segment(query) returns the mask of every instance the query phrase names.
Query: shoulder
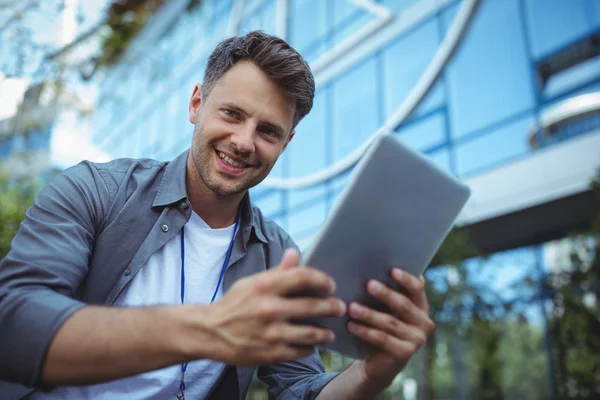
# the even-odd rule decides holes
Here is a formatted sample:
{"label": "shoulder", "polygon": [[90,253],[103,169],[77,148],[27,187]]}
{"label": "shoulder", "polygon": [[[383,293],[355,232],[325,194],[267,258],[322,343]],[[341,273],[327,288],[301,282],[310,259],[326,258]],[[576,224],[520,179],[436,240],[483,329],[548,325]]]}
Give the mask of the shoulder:
{"label": "shoulder", "polygon": [[152,159],[145,159],[121,158],[120,159],[116,159],[109,162],[99,163],[84,161],[80,164],[86,165],[96,170],[104,176],[110,176],[116,178],[121,178],[132,172],[133,170],[146,171],[156,170],[157,171],[164,169],[168,162],[163,162]]}
{"label": "shoulder", "polygon": [[73,176],[87,175],[92,174],[96,180],[100,180],[112,196],[118,189],[122,185],[132,178],[139,182],[142,181],[152,180],[155,176],[163,171],[168,162],[163,162],[151,159],[120,158],[108,162],[100,163],[88,161],[83,161],[67,170],[63,173]]}

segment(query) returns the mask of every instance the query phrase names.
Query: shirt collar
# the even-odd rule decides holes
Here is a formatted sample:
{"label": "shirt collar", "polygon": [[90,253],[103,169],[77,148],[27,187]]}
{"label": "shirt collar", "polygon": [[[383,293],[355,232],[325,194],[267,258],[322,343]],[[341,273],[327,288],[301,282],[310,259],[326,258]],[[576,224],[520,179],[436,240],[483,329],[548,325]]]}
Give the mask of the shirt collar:
{"label": "shirt collar", "polygon": [[[156,195],[152,207],[164,207],[188,198],[186,186],[186,181],[187,161],[189,152],[189,148],[166,165],[157,194]],[[249,193],[246,193],[241,203],[242,211],[241,228],[254,228],[253,231],[258,239],[264,243],[268,243],[260,224],[252,206]]]}

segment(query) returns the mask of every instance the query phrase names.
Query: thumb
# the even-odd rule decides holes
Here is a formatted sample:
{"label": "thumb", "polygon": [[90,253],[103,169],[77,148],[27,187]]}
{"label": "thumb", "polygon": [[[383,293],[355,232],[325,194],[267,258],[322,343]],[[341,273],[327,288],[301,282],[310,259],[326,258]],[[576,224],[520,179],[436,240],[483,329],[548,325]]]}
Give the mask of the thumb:
{"label": "thumb", "polygon": [[284,253],[280,262],[279,267],[279,268],[283,269],[287,269],[292,268],[298,265],[299,263],[299,254],[297,250],[293,248],[288,248]]}

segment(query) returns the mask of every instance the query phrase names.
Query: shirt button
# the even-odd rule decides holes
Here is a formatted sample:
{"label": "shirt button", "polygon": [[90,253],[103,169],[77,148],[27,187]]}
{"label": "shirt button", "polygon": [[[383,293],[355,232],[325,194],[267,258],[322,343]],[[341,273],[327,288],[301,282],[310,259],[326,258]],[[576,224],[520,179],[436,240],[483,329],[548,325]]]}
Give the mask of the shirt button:
{"label": "shirt button", "polygon": [[128,276],[131,275],[131,271],[128,269],[127,268],[124,272],[124,276]]}
{"label": "shirt button", "polygon": [[162,225],[161,230],[164,232],[168,232],[169,228],[167,225]]}

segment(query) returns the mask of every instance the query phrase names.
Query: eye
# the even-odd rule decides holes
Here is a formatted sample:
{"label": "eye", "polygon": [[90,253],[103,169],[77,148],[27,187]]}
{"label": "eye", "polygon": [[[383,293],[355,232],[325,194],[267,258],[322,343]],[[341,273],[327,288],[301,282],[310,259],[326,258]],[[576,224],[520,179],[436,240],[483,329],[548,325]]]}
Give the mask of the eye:
{"label": "eye", "polygon": [[278,133],[274,130],[268,127],[261,127],[260,130],[267,135],[273,137],[278,137]]}
{"label": "eye", "polygon": [[239,115],[240,114],[235,111],[228,109],[223,109],[223,113],[227,116],[231,118],[238,118]]}

